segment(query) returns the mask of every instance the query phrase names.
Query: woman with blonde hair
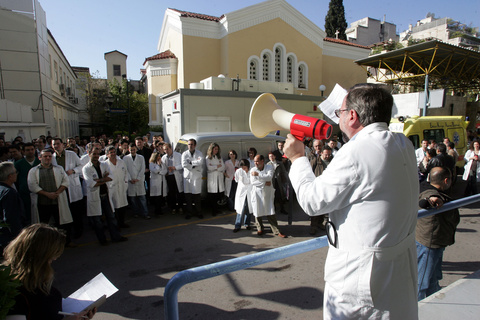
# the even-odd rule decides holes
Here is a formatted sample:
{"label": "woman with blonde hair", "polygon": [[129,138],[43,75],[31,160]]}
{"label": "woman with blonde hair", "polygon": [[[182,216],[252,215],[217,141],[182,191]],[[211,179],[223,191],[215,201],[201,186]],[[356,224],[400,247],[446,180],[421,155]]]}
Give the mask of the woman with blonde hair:
{"label": "woman with blonde hair", "polygon": [[149,160],[150,180],[150,197],[153,201],[155,208],[155,214],[159,215],[163,214],[162,209],[163,204],[165,203],[164,198],[167,194],[167,185],[165,176],[168,170],[164,163],[162,163],[162,154],[158,152],[153,152]]}
{"label": "woman with blonde hair", "polygon": [[210,145],[207,151],[206,161],[207,171],[207,189],[212,206],[212,216],[216,216],[219,211],[219,207],[218,202],[221,198],[222,194],[225,190],[224,183],[224,176],[225,166],[222,158],[221,157],[220,148],[218,144],[213,142]]}
{"label": "woman with blonde hair", "polygon": [[11,268],[11,274],[20,281],[22,285],[19,290],[20,294],[16,296],[16,302],[13,308],[9,312],[7,320],[15,315],[15,319],[38,320],[50,319],[54,320],[59,319],[63,319],[74,320],[72,319],[92,318],[96,312],[96,308],[66,317],[58,313],[62,311],[62,297],[59,291],[52,285],[54,277],[54,272],[51,266],[52,262],[61,256],[65,247],[66,239],[65,234],[57,229],[46,224],[34,224],[24,229],[5,249],[4,254],[5,261],[3,264]]}

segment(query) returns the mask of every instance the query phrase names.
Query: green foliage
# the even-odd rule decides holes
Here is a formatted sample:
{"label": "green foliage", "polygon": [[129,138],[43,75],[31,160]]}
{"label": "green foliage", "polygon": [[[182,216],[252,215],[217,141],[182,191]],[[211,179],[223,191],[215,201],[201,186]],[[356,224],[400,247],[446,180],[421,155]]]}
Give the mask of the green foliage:
{"label": "green foliage", "polygon": [[408,39],[408,46],[409,46],[425,42],[428,40],[424,39]]}
{"label": "green foliage", "polygon": [[385,50],[388,52],[388,51],[392,51],[398,49],[400,49],[404,47],[400,42],[391,41],[388,42],[381,45],[378,45],[372,48],[370,55],[372,55],[380,53]]}
{"label": "green foliage", "polygon": [[126,113],[110,113],[108,116],[108,120],[106,126],[106,132],[109,133],[120,130],[124,131],[128,131],[129,127],[128,119],[129,115],[128,111],[130,111],[130,126],[131,132],[148,132],[148,123],[149,119],[148,112],[148,99],[146,94],[141,94],[135,91],[132,86],[128,83],[128,95],[127,92],[127,81],[123,80],[121,84],[115,79],[109,83],[110,96],[112,100],[110,108],[123,109],[127,111]]}
{"label": "green foliage", "polygon": [[473,36],[478,30],[479,29],[473,27],[470,25],[468,26],[458,21],[450,19],[448,19],[447,22],[447,27],[450,31],[449,36],[450,39],[458,37],[466,37]]}
{"label": "green foliage", "polygon": [[347,27],[347,23],[345,17],[345,10],[343,4],[343,0],[331,0],[329,4],[329,9],[325,18],[325,30],[328,37],[336,38],[336,31],[339,30],[338,38],[342,40],[347,40],[345,31]]}
{"label": "green foliage", "polygon": [[20,281],[14,279],[14,276],[10,274],[11,269],[7,266],[0,265],[0,319],[5,319],[6,316],[9,310],[14,306],[15,302],[15,298],[19,293],[17,288],[21,286]]}

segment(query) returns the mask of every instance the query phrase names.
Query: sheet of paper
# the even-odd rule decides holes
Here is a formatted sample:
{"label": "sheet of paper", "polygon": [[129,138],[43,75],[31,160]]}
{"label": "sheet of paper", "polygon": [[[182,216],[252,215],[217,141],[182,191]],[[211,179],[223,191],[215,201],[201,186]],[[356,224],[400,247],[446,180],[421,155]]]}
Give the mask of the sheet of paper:
{"label": "sheet of paper", "polygon": [[344,99],[348,92],[340,86],[341,85],[336,84],[333,90],[325,101],[320,104],[320,108],[324,115],[330,119],[337,124],[339,123],[339,118],[335,114],[335,110],[340,109],[343,103]]}
{"label": "sheet of paper", "polygon": [[[89,308],[94,302],[96,307],[105,301],[105,299],[109,297],[119,290],[101,273],[95,277],[79,289],[73,293],[67,298],[63,299],[62,306],[62,311],[66,312],[77,313]],[[106,298],[103,298],[104,295]]]}

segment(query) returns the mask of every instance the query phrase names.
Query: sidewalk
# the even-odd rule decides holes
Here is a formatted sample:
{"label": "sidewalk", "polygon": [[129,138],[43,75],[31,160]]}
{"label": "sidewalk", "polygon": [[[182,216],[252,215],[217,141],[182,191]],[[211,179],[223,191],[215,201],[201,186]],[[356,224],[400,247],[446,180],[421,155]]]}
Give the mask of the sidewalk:
{"label": "sidewalk", "polygon": [[461,319],[465,320],[472,319],[479,319],[480,311],[480,269],[478,271],[466,277],[455,282],[432,295],[419,302],[419,320],[423,319],[427,320],[433,319],[440,320]]}

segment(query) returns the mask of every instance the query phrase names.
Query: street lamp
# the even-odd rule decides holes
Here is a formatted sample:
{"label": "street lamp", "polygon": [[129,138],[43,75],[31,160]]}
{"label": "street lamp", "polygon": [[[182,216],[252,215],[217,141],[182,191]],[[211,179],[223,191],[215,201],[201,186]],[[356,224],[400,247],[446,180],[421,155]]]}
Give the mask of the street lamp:
{"label": "street lamp", "polygon": [[326,86],[322,84],[322,85],[319,86],[319,90],[321,91],[321,95],[323,98],[324,94],[325,89],[326,91]]}
{"label": "street lamp", "polygon": [[131,128],[131,124],[130,107],[130,102],[129,89],[129,85],[128,81],[126,77],[126,74],[123,74],[122,77],[126,82],[126,86],[127,102],[128,122],[128,135],[130,138]]}

